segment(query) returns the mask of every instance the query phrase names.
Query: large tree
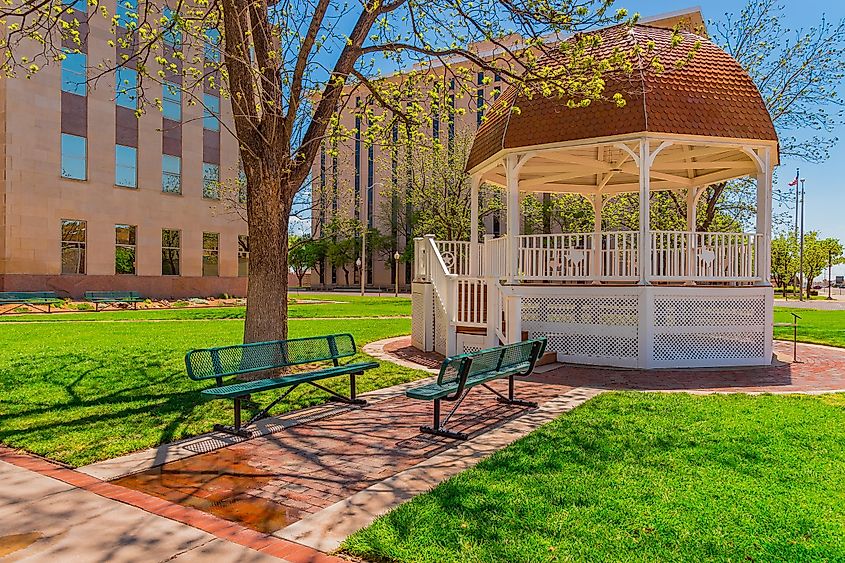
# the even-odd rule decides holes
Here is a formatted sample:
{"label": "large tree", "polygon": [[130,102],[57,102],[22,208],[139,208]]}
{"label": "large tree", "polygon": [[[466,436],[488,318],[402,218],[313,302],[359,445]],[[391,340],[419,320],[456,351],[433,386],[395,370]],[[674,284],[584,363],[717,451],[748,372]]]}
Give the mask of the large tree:
{"label": "large tree", "polygon": [[[117,67],[135,67],[140,74],[136,92],[143,110],[150,105],[161,106],[159,85],[166,80],[179,83],[190,103],[203,104],[203,88],[213,87],[231,102],[234,126],[229,132],[237,137],[246,185],[246,214],[250,239],[250,276],[244,338],[247,342],[287,337],[288,226],[295,196],[305,183],[321,144],[329,137],[352,134],[339,126],[337,115],[348,107],[349,98],[363,97],[365,103],[350,109],[364,114],[374,136],[380,123],[387,131],[397,119],[415,135],[426,122],[434,83],[447,84],[450,76],[458,79],[458,91],[472,72],[480,69],[499,74],[503,80],[535,95],[556,96],[578,104],[604,98],[623,103],[626,92],[605,92],[607,74],[630,72],[631,53],[585,56],[597,38],[577,32],[605,23],[630,21],[625,10],[609,11],[613,0],[465,1],[367,0],[345,4],[322,0],[180,0],[135,4],[133,0],[119,0],[119,11],[93,0],[82,13],[58,0],[8,0],[0,6],[0,66],[7,77],[32,75],[82,46],[92,18],[104,18],[112,27],[115,58],[90,62],[89,79],[94,82]],[[381,78],[396,69],[414,67],[414,72],[400,81]],[[542,63],[542,55],[552,49],[563,53],[555,67]],[[483,40],[496,54],[488,57],[467,45]],[[574,39],[566,43],[547,42],[545,38],[575,33]]]}
{"label": "large tree", "polygon": [[[712,39],[736,59],[749,74],[760,92],[779,136],[781,159],[794,158],[814,163],[826,160],[832,147],[838,140],[833,131],[843,120],[844,101],[841,95],[845,69],[845,20],[829,21],[824,17],[815,25],[807,29],[792,29],[786,24],[790,19],[781,0],[749,0],[738,13],[726,13],[722,19],[708,22],[708,30]],[[729,215],[746,224],[756,211],[756,193],[753,183],[746,179],[712,185],[703,195],[698,215],[698,230],[712,230],[720,215]],[[794,200],[790,193],[775,194],[789,203]]]}

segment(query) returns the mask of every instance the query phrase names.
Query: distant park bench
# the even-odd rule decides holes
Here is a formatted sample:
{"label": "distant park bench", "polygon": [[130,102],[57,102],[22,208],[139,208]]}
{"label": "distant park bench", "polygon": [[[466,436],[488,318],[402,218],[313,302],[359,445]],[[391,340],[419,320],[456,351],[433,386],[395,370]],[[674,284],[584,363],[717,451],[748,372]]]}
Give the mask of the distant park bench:
{"label": "distant park bench", "polygon": [[137,303],[144,300],[137,291],[87,291],[84,295],[84,299],[95,304],[95,311],[99,311],[102,304],[104,310],[110,306],[114,306],[118,303],[131,303],[136,310],[137,308]]}
{"label": "distant park bench", "polygon": [[[420,428],[421,432],[457,439],[468,439],[467,434],[450,430],[444,427],[473,387],[482,386],[493,392],[503,404],[536,407],[538,403],[514,399],[514,376],[526,376],[532,373],[538,359],[542,357],[546,346],[546,339],[542,338],[446,358],[442,363],[436,382],[410,389],[405,394],[409,398],[434,402],[434,418],[432,427],[424,426]],[[491,381],[508,378],[508,393],[507,397],[487,385]],[[445,419],[441,422],[441,401],[455,402],[455,405]]]}
{"label": "distant park bench", "polygon": [[[305,383],[331,394],[333,398],[349,404],[366,405],[366,401],[356,398],[356,376],[379,365],[375,362],[340,364],[339,360],[354,356],[357,350],[352,335],[348,334],[332,335],[235,345],[213,348],[192,350],[186,355],[185,360],[188,376],[194,380],[215,379],[218,386],[202,390],[203,395],[215,398],[234,400],[234,426],[215,425],[215,429],[246,437],[252,435],[243,428],[269,415],[270,409],[284,399],[299,385]],[[252,394],[279,388],[288,388],[285,392],[249,420],[245,426],[241,424],[242,401],[249,400]],[[236,381],[225,385],[223,378],[270,370],[278,370],[292,367],[331,361],[331,366],[250,381]],[[350,396],[346,397],[315,382],[347,374],[350,379]]]}
{"label": "distant park bench", "polygon": [[49,291],[29,292],[10,291],[6,292],[0,292],[0,308],[4,309],[0,313],[5,314],[13,311],[20,306],[28,306],[33,308],[40,312],[50,313],[52,306],[61,302],[61,300],[55,292]]}

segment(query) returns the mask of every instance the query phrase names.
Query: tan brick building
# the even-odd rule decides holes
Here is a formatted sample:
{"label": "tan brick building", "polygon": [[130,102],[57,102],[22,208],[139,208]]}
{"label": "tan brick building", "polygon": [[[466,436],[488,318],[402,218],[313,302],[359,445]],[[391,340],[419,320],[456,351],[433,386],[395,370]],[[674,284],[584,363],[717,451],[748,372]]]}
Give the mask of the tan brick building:
{"label": "tan brick building", "polygon": [[[390,201],[390,185],[402,186],[402,164],[391,152],[388,142],[371,146],[364,141],[367,124],[363,119],[357,119],[352,111],[341,114],[341,128],[353,132],[353,137],[338,144],[336,157],[325,146],[316,159],[312,168],[313,195],[312,234],[317,237],[335,216],[362,221],[393,239],[392,247],[375,254],[369,252],[366,260],[368,288],[393,288],[396,279],[394,267],[398,267],[400,289],[409,290],[412,277],[411,264],[393,260],[394,251],[402,252],[414,242],[409,225],[391,223],[386,212]],[[484,109],[507,86],[498,75],[486,75],[471,68],[469,83],[458,84],[451,80],[450,97],[456,109],[465,111],[454,113],[451,118],[434,119],[427,134],[445,144],[461,133],[473,134],[481,123]],[[699,29],[704,29],[703,17],[697,7],[643,18],[639,21],[655,27],[671,28],[680,24]],[[315,272],[311,274],[311,287],[360,287],[360,273],[354,264],[348,265],[350,283],[346,284],[346,272],[340,268],[333,268],[328,262],[323,266],[322,278]],[[506,232],[506,218],[504,212],[485,216],[485,232],[496,235]],[[482,56],[492,56],[496,49],[492,43],[482,42],[469,47]],[[351,108],[365,99],[366,93],[348,100]],[[402,80],[400,71],[391,79]],[[471,66],[457,60],[455,66]]]}
{"label": "tan brick building", "polygon": [[[131,68],[120,75],[121,92],[116,92],[114,75],[85,85],[85,67],[105,59],[115,60],[115,48],[108,45],[110,34],[103,18],[94,17],[82,55],[70,56],[60,64],[45,67],[33,79],[0,79],[0,290],[52,290],[78,297],[86,290],[136,290],[149,297],[245,295],[248,246],[246,223],[220,200],[216,184],[234,185],[238,171],[237,143],[213,116],[203,115],[202,105],[189,105],[186,93],[146,83],[147,97],[163,97],[164,113],[151,108],[138,120],[134,114],[135,101],[131,87],[135,78]],[[214,92],[205,92],[205,106],[220,108],[220,120],[231,120],[229,103],[221,103]],[[75,5],[85,10],[84,1]]]}

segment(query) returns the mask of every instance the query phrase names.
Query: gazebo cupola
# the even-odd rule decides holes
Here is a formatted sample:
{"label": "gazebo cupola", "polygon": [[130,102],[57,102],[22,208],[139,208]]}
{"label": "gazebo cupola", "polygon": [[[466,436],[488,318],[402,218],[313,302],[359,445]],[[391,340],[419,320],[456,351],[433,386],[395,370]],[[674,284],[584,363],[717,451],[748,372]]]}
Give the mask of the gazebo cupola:
{"label": "gazebo cupola", "polygon": [[[672,47],[672,30],[637,25],[600,30],[602,52],[653,48],[665,71],[659,72],[646,63],[626,77],[608,79],[607,92],[623,92],[627,103],[621,108],[609,100],[571,109],[563,99],[525,96],[514,87],[503,92],[476,135],[467,166],[472,182],[472,230],[470,242],[418,240],[414,319],[416,345],[446,353],[544,334],[561,361],[637,367],[668,367],[763,364],[771,361],[772,291],[770,285],[771,181],[778,154],[776,133],[766,107],[752,80],[736,61],[708,39],[683,31],[681,46]],[[696,203],[710,184],[751,176],[757,181],[757,218],[754,232],[696,232]],[[521,234],[520,193],[577,193],[589,199],[595,212],[594,230],[587,233]],[[481,183],[499,184],[507,193],[506,235],[479,241],[478,193]],[[687,203],[685,231],[654,231],[650,219],[650,193],[661,190],[675,190]],[[639,229],[635,231],[602,231],[602,209],[609,198],[624,193],[639,193]],[[431,314],[425,315],[425,301],[432,301]],[[692,44],[699,45],[692,57],[686,60]]]}

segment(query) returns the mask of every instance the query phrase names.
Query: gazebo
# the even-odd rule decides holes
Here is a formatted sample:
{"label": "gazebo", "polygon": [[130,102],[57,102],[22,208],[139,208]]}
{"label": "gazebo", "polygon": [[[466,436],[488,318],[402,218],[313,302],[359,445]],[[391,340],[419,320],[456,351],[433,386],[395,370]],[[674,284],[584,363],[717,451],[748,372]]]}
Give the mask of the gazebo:
{"label": "gazebo", "polygon": [[[773,294],[770,278],[771,200],[772,172],[778,157],[778,142],[772,121],[752,80],[736,61],[708,39],[683,31],[681,47],[672,47],[672,30],[639,25],[600,30],[602,49],[654,48],[665,70],[661,73],[644,63],[621,84],[608,83],[608,92],[618,87],[628,92],[624,108],[608,101],[572,108],[560,99],[524,96],[514,87],[502,93],[477,132],[467,165],[472,187],[471,241],[437,241],[431,236],[415,239],[412,339],[414,347],[449,355],[543,335],[560,362],[642,368],[759,365],[771,363]],[[757,212],[755,232],[696,232],[696,205],[705,188],[718,182],[749,176],[756,179]],[[576,193],[588,198],[595,212],[594,231],[581,233],[520,234],[520,193]],[[506,235],[479,240],[479,185],[493,183],[505,189],[507,204]],[[649,195],[657,190],[675,190],[686,202],[686,231],[661,231],[651,229]],[[624,193],[639,193],[639,230],[602,231],[602,209],[608,198]],[[688,46],[699,42],[694,56],[687,61]]]}

